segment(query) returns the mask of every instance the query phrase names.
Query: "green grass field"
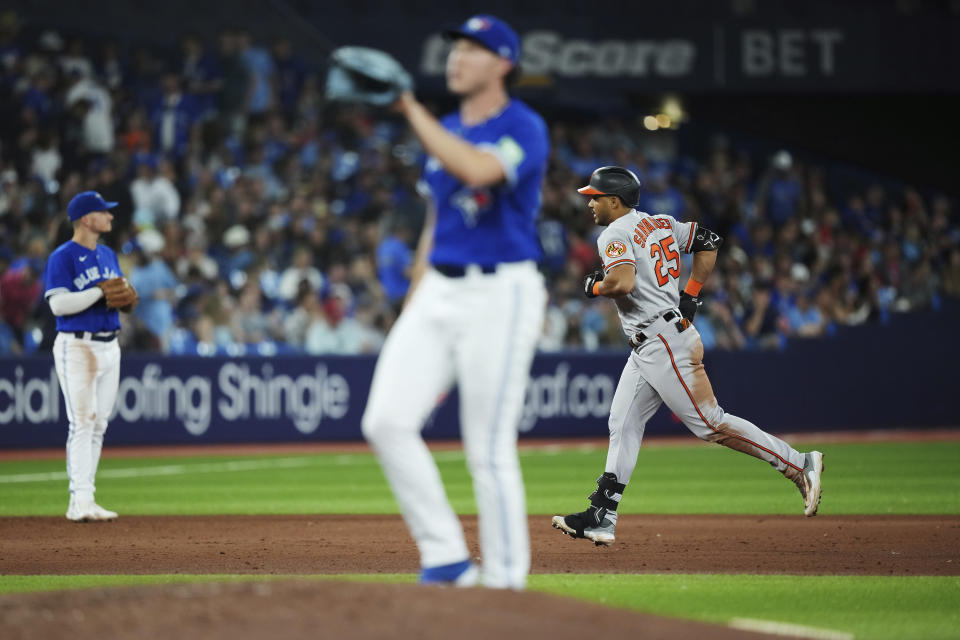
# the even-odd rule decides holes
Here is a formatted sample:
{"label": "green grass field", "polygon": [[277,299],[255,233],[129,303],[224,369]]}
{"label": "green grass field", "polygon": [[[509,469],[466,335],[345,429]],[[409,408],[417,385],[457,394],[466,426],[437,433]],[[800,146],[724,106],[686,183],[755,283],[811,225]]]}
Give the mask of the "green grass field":
{"label": "green grass field", "polygon": [[[272,456],[103,459],[97,479],[98,500],[125,515],[170,514],[365,513],[396,513],[396,506],[377,463],[370,453]],[[764,463],[716,446],[693,444],[689,446],[643,447],[621,513],[701,514],[706,513],[797,514],[800,500],[795,488]],[[825,497],[820,514],[960,514],[960,442],[914,443],[831,444],[820,448],[826,451]],[[548,514],[581,508],[603,469],[606,450],[600,446],[571,449],[523,450],[521,454],[530,514]],[[35,515],[62,515],[66,507],[66,479],[63,460],[0,462],[0,516]],[[450,498],[459,513],[476,513],[471,483],[460,451],[435,453]]]}
{"label": "green grass field", "polygon": [[[960,578],[845,576],[649,575],[565,575],[531,575],[530,588],[663,615],[725,623],[736,617],[776,621],[848,633],[857,638],[960,638]],[[124,514],[396,513],[396,507],[374,458],[368,454],[317,454],[268,456],[104,459],[98,477],[98,501]],[[626,513],[687,513],[796,514],[800,508],[797,490],[763,463],[712,446],[657,446],[643,448],[621,512]],[[827,453],[823,514],[960,514],[960,442],[833,444],[821,447]],[[528,450],[521,452],[530,514],[548,514],[581,508],[603,466],[606,449],[598,447]],[[62,461],[0,462],[0,516],[63,515],[66,505],[66,483]],[[0,576],[0,593],[99,586],[203,580],[265,579],[261,576]],[[450,497],[459,513],[475,513],[471,486],[461,452],[438,452],[436,456]],[[335,577],[383,581],[410,581],[413,575],[385,576]]]}

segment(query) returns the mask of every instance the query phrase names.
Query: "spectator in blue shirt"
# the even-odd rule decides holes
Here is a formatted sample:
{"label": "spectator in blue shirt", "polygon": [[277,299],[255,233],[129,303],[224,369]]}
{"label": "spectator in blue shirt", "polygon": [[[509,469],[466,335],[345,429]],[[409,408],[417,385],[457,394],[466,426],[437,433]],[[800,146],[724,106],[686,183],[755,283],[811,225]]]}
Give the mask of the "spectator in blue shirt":
{"label": "spectator in blue shirt", "polygon": [[403,301],[410,284],[409,274],[413,259],[413,252],[410,247],[410,230],[401,223],[395,223],[391,233],[382,240],[378,247],[376,256],[378,277],[391,304],[397,305]]}
{"label": "spectator in blue shirt", "polygon": [[770,168],[762,179],[757,191],[756,203],[758,217],[764,216],[777,227],[799,212],[803,207],[803,189],[798,179],[793,173],[793,158],[789,152],[782,150],[773,155]]}
{"label": "spectator in blue shirt", "polygon": [[176,72],[170,71],[163,75],[163,94],[150,110],[150,119],[155,128],[154,135],[154,142],[158,150],[169,156],[182,157],[186,151],[190,141],[192,127],[199,115],[195,99],[181,90],[180,77]]}
{"label": "spectator in blue shirt", "polygon": [[187,34],[181,41],[182,58],[179,72],[183,80],[186,90],[195,98],[200,119],[206,119],[216,114],[216,96],[223,89],[224,83],[223,73],[216,56],[206,51],[202,41],[197,34]]}
{"label": "spectator in blue shirt", "polygon": [[286,38],[281,38],[273,44],[273,54],[276,66],[276,81],[279,106],[287,123],[291,125],[294,121],[301,92],[307,73],[306,63],[294,53],[291,42]]}
{"label": "spectator in blue shirt", "polygon": [[824,317],[818,308],[812,304],[808,293],[804,292],[797,295],[792,303],[788,303],[784,314],[789,328],[789,335],[803,338],[818,337],[824,335],[826,324]]}
{"label": "spectator in blue shirt", "polygon": [[270,53],[265,48],[251,44],[250,33],[244,30],[238,33],[238,47],[241,59],[248,74],[248,83],[246,97],[246,112],[251,115],[260,116],[270,109],[275,105],[275,66]]}
{"label": "spectator in blue shirt", "polygon": [[541,265],[549,274],[558,275],[564,271],[567,265],[567,257],[569,246],[567,234],[567,227],[560,220],[543,217],[538,222],[538,236],[543,256]]}
{"label": "spectator in blue shirt", "polygon": [[222,240],[222,246],[224,250],[220,255],[218,260],[219,272],[229,278],[234,277],[237,273],[242,272],[251,267],[255,261],[256,257],[250,247],[251,236],[246,227],[240,224],[235,224],[228,228],[224,233]]}
{"label": "spectator in blue shirt", "polygon": [[760,282],[754,287],[752,304],[746,306],[743,321],[743,329],[747,342],[747,346],[751,348],[770,349],[780,348],[781,342],[778,326],[778,315],[774,301],[774,290],[771,284],[767,282]]}
{"label": "spectator in blue shirt", "polygon": [[670,170],[665,166],[661,165],[649,169],[647,173],[648,182],[644,185],[645,189],[641,192],[639,209],[652,215],[669,215],[681,221],[685,212],[685,203],[682,195],[670,182]]}
{"label": "spectator in blue shirt", "polygon": [[53,97],[54,87],[54,79],[50,68],[41,68],[32,77],[28,88],[22,98],[24,106],[33,109],[39,124],[44,125],[50,123],[55,113],[55,106]]}
{"label": "spectator in blue shirt", "polygon": [[870,234],[873,228],[873,222],[868,215],[864,198],[858,194],[854,194],[848,198],[847,205],[842,211],[841,216],[843,222],[846,227],[852,231],[866,236]]}
{"label": "spectator in blue shirt", "polygon": [[565,147],[558,150],[561,157],[572,172],[580,176],[590,176],[598,165],[603,164],[598,158],[594,148],[592,137],[587,131],[583,131],[573,138],[571,147]]}
{"label": "spectator in blue shirt", "polygon": [[151,229],[140,233],[137,237],[139,248],[137,255],[137,264],[131,272],[130,282],[140,295],[140,301],[133,313],[161,343],[165,349],[174,325],[173,303],[176,299],[176,289],[179,283],[169,267],[158,254],[164,248],[164,239],[160,233]]}

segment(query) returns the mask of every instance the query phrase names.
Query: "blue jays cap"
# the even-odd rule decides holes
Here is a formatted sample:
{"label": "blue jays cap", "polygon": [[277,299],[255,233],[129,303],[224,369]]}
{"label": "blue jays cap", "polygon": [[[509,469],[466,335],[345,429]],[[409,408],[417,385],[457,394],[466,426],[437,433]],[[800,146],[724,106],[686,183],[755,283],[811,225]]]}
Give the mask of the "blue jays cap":
{"label": "blue jays cap", "polygon": [[86,191],[78,194],[72,198],[68,205],[67,210],[69,221],[75,221],[92,212],[104,211],[117,206],[117,202],[106,202],[101,195],[95,191]]}
{"label": "blue jays cap", "polygon": [[505,22],[491,15],[477,15],[468,19],[458,28],[445,30],[444,36],[449,39],[466,38],[477,42],[491,51],[515,64],[519,61],[520,53],[520,40],[516,32]]}

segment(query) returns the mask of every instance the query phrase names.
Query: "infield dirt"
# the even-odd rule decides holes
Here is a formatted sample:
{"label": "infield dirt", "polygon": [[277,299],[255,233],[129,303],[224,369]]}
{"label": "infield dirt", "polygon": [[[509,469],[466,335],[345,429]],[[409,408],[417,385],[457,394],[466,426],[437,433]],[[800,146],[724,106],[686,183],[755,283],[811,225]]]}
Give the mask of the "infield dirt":
{"label": "infield dirt", "polygon": [[[609,608],[541,593],[419,587],[414,585],[283,580],[265,583],[164,585],[151,587],[109,588],[0,596],[0,633],[6,639],[84,639],[190,637],[231,640],[262,638],[455,638],[462,640],[517,637],[526,640],[592,637],[598,625],[637,637],[671,639],[772,637],[741,630]],[[273,574],[400,573],[418,571],[418,557],[403,521],[398,516],[258,516],[183,517],[135,516],[108,523],[74,524],[62,518],[38,517],[0,518],[0,574],[127,574],[206,573]],[[597,548],[585,540],[574,540],[551,528],[549,516],[530,517],[534,573],[695,573],[960,575],[960,517],[908,516],[682,516],[622,515],[613,548]],[[463,517],[464,526],[472,552],[478,554],[476,517]]]}
{"label": "infield dirt", "polygon": [[[0,574],[76,574],[259,573],[268,574],[411,573],[420,569],[415,547],[400,516],[366,515],[261,515],[253,516],[124,516],[114,522],[77,524],[55,517],[0,518]],[[532,573],[713,573],[877,575],[960,575],[960,516],[835,516],[623,515],[617,527],[617,542],[610,548],[598,548],[586,540],[573,540],[551,527],[549,516],[530,516]],[[462,518],[470,550],[478,557],[476,516]]]}

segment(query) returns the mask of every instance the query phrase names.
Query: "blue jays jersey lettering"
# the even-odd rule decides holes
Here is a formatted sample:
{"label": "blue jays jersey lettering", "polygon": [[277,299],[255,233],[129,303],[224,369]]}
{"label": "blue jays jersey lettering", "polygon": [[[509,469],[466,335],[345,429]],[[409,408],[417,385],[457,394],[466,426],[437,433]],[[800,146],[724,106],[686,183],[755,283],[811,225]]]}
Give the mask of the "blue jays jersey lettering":
{"label": "blue jays jersey lettering", "polygon": [[[46,285],[45,298],[63,292],[79,292],[94,286],[99,282],[113,278],[122,276],[116,255],[109,247],[99,244],[91,250],[71,240],[58,247],[50,256],[45,275]],[[114,331],[120,329],[119,315],[117,311],[107,308],[104,301],[100,300],[83,311],[69,316],[57,316],[57,331],[84,331],[95,332]]]}
{"label": "blue jays jersey lettering", "polygon": [[447,116],[441,121],[444,127],[480,149],[495,155],[503,167],[507,179],[502,184],[476,188],[469,187],[447,172],[435,158],[428,159],[424,169],[424,181],[428,185],[436,207],[437,217],[433,249],[429,260],[435,264],[491,264],[540,259],[540,251],[537,236],[536,220],[541,203],[541,185],[545,174],[549,145],[547,128],[541,117],[521,101],[512,99],[500,113],[475,126],[464,126],[458,112]]}

